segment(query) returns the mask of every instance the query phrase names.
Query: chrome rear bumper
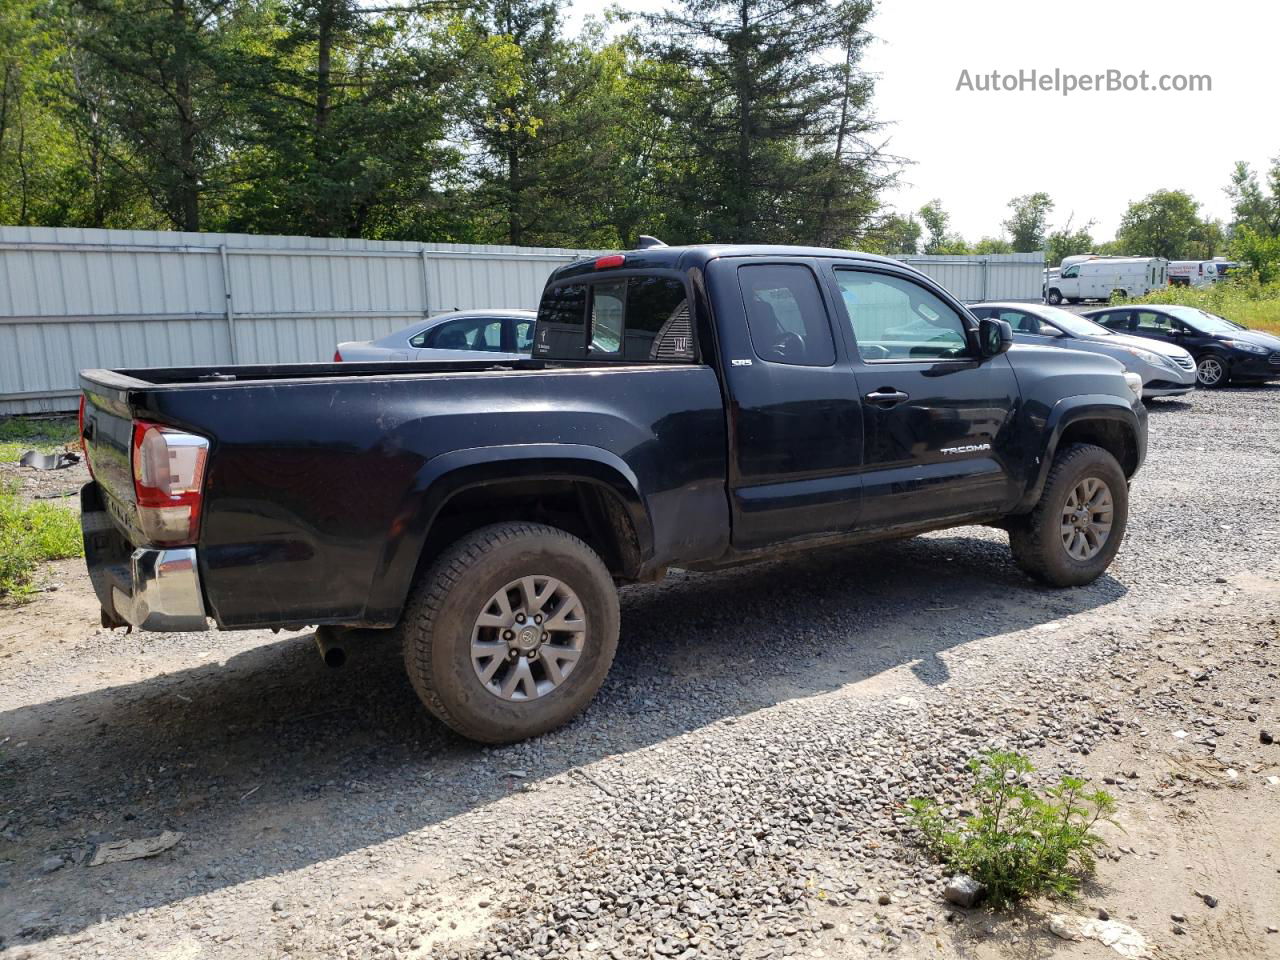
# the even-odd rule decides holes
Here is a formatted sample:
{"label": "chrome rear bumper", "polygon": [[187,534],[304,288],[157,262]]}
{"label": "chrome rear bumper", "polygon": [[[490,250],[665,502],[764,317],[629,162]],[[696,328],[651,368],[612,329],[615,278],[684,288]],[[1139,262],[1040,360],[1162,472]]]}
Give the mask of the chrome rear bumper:
{"label": "chrome rear bumper", "polygon": [[96,484],[91,482],[82,491],[81,522],[89,574],[102,609],[102,624],[108,627],[129,626],[147,631],[176,632],[204,631],[209,628],[198,571],[197,553],[195,547],[157,548],[135,548],[116,527],[106,509]]}
{"label": "chrome rear bumper", "polygon": [[168,632],[201,631],[208,629],[200,587],[195,548],[186,547],[160,550],[141,548],[134,551],[130,558],[130,582],[125,590],[119,585],[112,585],[113,605],[119,616],[138,629]]}

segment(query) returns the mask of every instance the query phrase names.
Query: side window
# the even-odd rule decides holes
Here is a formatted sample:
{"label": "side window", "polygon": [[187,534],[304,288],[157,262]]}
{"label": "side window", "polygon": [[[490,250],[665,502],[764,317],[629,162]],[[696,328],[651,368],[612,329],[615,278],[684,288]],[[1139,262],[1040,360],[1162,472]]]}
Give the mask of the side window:
{"label": "side window", "polygon": [[444,323],[429,332],[426,341],[427,346],[434,349],[487,351],[500,352],[502,348],[502,320],[490,318],[464,318]]}
{"label": "side window", "polygon": [[1080,269],[1078,265],[1073,265],[1061,272],[1060,276],[1064,279],[1074,278],[1078,277]]}
{"label": "side window", "polygon": [[586,284],[568,284],[549,288],[544,293],[539,307],[533,357],[553,356],[560,359],[583,359],[586,353],[585,341],[587,288]]}
{"label": "side window", "polygon": [[409,341],[409,345],[415,348],[422,348],[426,346],[427,338],[431,330],[425,330],[412,337]]}
{"label": "side window", "polygon": [[907,279],[891,275],[858,270],[836,269],[836,276],[861,357],[867,361],[918,359],[952,359],[968,356],[967,327],[962,317],[951,307],[925,288]]}
{"label": "side window", "polygon": [[627,286],[625,281],[597,283],[592,286],[591,307],[591,338],[589,352],[590,356],[617,355],[621,352],[623,336],[623,319],[626,302]]}
{"label": "side window", "polygon": [[756,355],[764,361],[792,365],[831,366],[835,359],[834,345],[827,313],[813,272],[806,266],[794,264],[759,264],[739,267],[739,278],[747,319],[749,335]]}
{"label": "side window", "polygon": [[1039,318],[1029,312],[1018,310],[1005,310],[999,312],[998,318],[1009,323],[1014,332],[1037,335],[1044,333],[1051,328],[1043,327]]}
{"label": "side window", "polygon": [[534,322],[530,320],[519,319],[513,321],[514,344],[515,350],[521,352],[530,349],[533,340]]}
{"label": "side window", "polygon": [[1130,311],[1119,310],[1121,311],[1111,311],[1092,318],[1098,323],[1110,329],[1118,331],[1126,331],[1130,328],[1128,323]]}
{"label": "side window", "polygon": [[1170,319],[1167,315],[1156,313],[1152,311],[1136,311],[1138,323],[1137,327],[1140,332],[1150,334],[1168,334],[1170,330]]}
{"label": "side window", "polygon": [[673,277],[630,277],[627,294],[624,353],[625,359],[639,361],[690,361],[695,358],[691,317],[684,284]]}

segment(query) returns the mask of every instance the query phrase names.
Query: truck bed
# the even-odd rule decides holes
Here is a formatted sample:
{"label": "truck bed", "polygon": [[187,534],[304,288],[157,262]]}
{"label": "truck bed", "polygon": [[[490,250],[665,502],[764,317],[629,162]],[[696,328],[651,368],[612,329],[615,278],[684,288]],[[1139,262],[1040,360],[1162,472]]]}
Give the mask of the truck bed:
{"label": "truck bed", "polygon": [[435,479],[462,466],[480,472],[491,462],[510,475],[541,457],[578,457],[604,478],[619,476],[660,503],[644,552],[695,563],[727,549],[725,414],[716,372],[706,365],[527,361],[514,364],[405,362],[304,364],[232,368],[154,368],[83,371],[88,458],[116,529],[136,546],[144,545],[128,519],[136,507],[129,464],[133,422],[148,421],[181,429],[211,440],[198,545],[200,578],[211,615],[223,627],[293,624],[389,625],[395,621],[441,491]]}

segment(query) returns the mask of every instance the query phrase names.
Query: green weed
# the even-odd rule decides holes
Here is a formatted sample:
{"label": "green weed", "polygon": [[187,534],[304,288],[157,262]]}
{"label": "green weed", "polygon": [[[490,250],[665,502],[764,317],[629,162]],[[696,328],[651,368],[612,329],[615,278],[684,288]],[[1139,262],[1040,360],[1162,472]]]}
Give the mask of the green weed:
{"label": "green weed", "polygon": [[1026,757],[1013,752],[994,751],[971,760],[977,815],[949,821],[934,801],[918,798],[910,800],[910,817],[927,850],[958,873],[966,873],[985,886],[987,899],[996,907],[1035,896],[1068,897],[1078,889],[1082,878],[1094,870],[1094,853],[1103,840],[1094,831],[1098,823],[1109,820],[1115,809],[1115,800],[1103,790],[1088,791],[1084,780],[1067,776],[1054,785],[1038,790],[1027,784],[1034,768]]}

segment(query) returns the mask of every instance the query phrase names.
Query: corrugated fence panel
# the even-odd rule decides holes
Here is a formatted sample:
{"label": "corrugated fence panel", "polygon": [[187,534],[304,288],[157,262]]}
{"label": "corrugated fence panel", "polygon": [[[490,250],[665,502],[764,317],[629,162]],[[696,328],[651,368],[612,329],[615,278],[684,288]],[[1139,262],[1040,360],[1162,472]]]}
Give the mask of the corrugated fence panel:
{"label": "corrugated fence panel", "polygon": [[340,341],[372,339],[411,324],[414,319],[453,309],[535,306],[547,274],[556,266],[596,252],[554,249],[224,234],[58,228],[0,227],[0,414],[76,409],[79,368],[325,361]]}
{"label": "corrugated fence panel", "polygon": [[1042,295],[1044,261],[1043,252],[1017,254],[901,256],[896,258],[928,275],[962,301],[1007,300],[1038,301]]}

